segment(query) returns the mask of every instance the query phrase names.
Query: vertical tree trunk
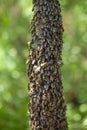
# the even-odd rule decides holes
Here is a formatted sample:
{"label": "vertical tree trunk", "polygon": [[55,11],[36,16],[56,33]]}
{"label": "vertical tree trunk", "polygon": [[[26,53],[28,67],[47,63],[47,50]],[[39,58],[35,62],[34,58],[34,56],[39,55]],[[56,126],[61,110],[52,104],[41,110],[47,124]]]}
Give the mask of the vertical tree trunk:
{"label": "vertical tree trunk", "polygon": [[66,115],[65,117],[66,108],[63,97],[63,88],[62,84],[61,75],[62,57],[61,59],[62,51],[62,36],[63,30],[62,21],[60,13],[61,12],[60,7],[58,0],[33,0],[34,7],[33,8],[34,13],[34,17],[32,21],[32,32],[31,30],[32,36],[32,40],[30,44],[30,49],[28,63],[28,67],[29,87],[29,93],[30,101],[29,105],[30,119],[30,126],[31,130],[67,130],[67,124]]}

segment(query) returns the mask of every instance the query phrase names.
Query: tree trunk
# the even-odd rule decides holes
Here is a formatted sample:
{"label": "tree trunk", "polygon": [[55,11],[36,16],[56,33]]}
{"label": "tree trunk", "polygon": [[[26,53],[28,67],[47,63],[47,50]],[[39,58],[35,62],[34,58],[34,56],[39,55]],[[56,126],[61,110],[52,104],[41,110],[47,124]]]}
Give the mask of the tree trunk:
{"label": "tree trunk", "polygon": [[29,47],[30,49],[29,56],[27,64],[28,64],[28,68],[29,88],[29,93],[30,101],[29,106],[30,126],[31,130],[66,130],[68,129],[67,125],[66,114],[66,107],[64,102],[63,93],[63,89],[61,75],[62,57],[61,59],[62,51],[62,37],[63,31],[62,20],[60,12],[61,12],[60,5],[58,1],[59,0],[33,0],[34,7],[33,8],[34,13],[34,17],[32,21],[32,32],[31,30],[32,36],[32,40],[30,43]]}

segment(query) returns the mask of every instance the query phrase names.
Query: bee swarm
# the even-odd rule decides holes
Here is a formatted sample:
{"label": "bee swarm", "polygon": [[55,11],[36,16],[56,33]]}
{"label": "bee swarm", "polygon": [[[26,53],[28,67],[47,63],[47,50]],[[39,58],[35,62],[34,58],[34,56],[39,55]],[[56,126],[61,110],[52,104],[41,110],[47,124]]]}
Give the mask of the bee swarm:
{"label": "bee swarm", "polygon": [[62,37],[63,31],[62,20],[60,12],[61,12],[60,7],[58,0],[33,0],[33,5],[34,16],[32,20],[32,29],[31,31],[32,35],[32,39],[29,45],[30,47],[29,57],[27,62],[28,68],[27,72],[28,72],[29,83],[28,87],[29,89],[29,93],[30,101],[29,106],[30,126],[31,130],[66,130],[68,129],[67,125],[66,114],[66,108],[63,97],[63,91],[61,75],[62,58]]}

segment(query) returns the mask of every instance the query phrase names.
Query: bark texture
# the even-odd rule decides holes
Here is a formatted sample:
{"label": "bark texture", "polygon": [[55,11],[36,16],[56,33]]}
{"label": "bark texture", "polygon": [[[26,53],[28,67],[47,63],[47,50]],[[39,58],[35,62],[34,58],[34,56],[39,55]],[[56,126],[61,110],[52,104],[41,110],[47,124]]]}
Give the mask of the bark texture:
{"label": "bark texture", "polygon": [[60,12],[61,12],[60,5],[58,1],[59,0],[33,0],[33,2],[34,8],[33,6],[34,16],[32,22],[32,32],[31,30],[32,36],[32,41],[30,42],[29,49],[30,47],[29,57],[27,62],[28,66],[29,89],[29,93],[30,101],[29,106],[30,126],[31,130],[67,130],[66,109],[63,96],[63,89],[61,76],[62,56],[61,58],[62,52],[62,37],[63,31],[62,20]]}

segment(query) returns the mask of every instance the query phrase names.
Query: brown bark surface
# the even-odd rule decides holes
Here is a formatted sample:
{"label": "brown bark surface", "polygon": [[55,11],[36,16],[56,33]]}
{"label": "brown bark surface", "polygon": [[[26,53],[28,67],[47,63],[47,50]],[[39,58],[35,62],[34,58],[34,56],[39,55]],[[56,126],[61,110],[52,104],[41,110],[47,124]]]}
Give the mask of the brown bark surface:
{"label": "brown bark surface", "polygon": [[68,130],[67,126],[66,113],[66,107],[64,102],[63,93],[63,89],[61,76],[62,56],[61,58],[62,52],[62,37],[63,31],[62,20],[60,12],[61,12],[59,2],[56,0],[33,0],[33,2],[34,8],[33,6],[34,16],[32,22],[32,29],[31,34],[32,32],[32,40],[30,43],[30,49],[29,56],[27,64],[28,64],[28,68],[29,88],[29,93],[30,101],[29,106],[30,126],[31,130]]}

